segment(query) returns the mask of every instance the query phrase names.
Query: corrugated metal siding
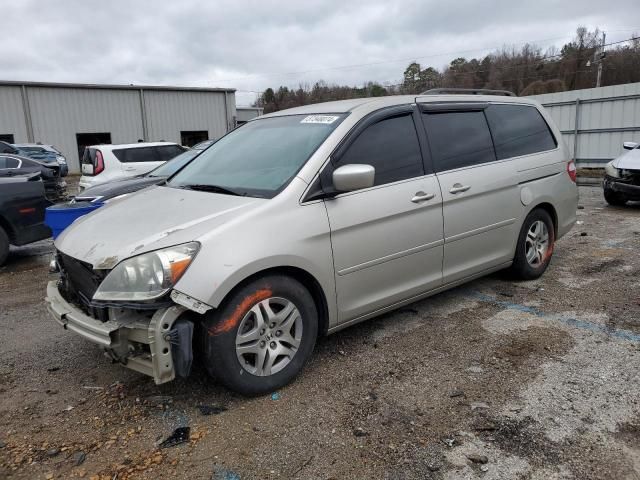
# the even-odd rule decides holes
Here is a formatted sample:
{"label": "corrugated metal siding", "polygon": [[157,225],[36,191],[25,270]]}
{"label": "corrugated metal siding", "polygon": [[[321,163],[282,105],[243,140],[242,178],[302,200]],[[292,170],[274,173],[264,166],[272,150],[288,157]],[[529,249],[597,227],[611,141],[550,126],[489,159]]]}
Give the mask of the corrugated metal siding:
{"label": "corrugated metal siding", "polygon": [[259,108],[236,107],[237,115],[237,121],[246,122],[252,119],[262,115],[263,109]]}
{"label": "corrugated metal siding", "polygon": [[13,134],[15,142],[20,143],[28,142],[26,124],[22,100],[21,87],[0,87],[0,134]]}
{"label": "corrugated metal siding", "polygon": [[[629,84],[532,96],[530,97],[543,104],[563,133],[563,137],[573,157],[577,158],[574,152],[574,136],[576,113],[576,100],[579,99],[577,159],[580,166],[599,166],[622,153],[622,142],[627,141],[640,141],[640,83]],[[629,131],[607,131],[607,129],[624,129]],[[603,130],[596,133],[592,130]]]}
{"label": "corrugated metal siding", "polygon": [[132,143],[143,137],[139,95],[136,91],[100,90],[30,87],[28,91],[33,125],[34,140],[56,145],[68,159],[70,171],[79,172],[79,163],[76,133],[110,133],[112,143]]}
{"label": "corrugated metal siding", "polygon": [[225,114],[225,93],[193,92],[169,92],[145,91],[144,95],[145,105],[148,122],[148,141],[166,140],[181,143],[181,131],[207,130],[209,139],[218,139],[228,131],[227,121],[232,119],[235,114],[235,95],[227,93],[228,120]]}

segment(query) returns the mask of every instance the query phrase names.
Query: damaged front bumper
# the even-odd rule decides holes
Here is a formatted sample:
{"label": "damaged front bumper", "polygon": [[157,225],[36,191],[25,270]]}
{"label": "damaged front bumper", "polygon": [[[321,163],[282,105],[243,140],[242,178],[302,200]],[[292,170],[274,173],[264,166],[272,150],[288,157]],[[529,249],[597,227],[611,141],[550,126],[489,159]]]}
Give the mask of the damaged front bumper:
{"label": "damaged front bumper", "polygon": [[178,305],[174,305],[156,310],[150,318],[134,311],[114,310],[109,320],[104,322],[93,318],[65,300],[59,290],[57,281],[50,281],[47,286],[47,308],[53,319],[66,329],[74,332],[92,342],[102,346],[109,357],[129,368],[152,377],[157,385],[174,380],[176,373],[174,356],[176,350],[172,348],[172,343],[177,343],[172,331],[177,319],[188,309]]}
{"label": "damaged front bumper", "polygon": [[624,178],[616,178],[608,176],[605,176],[603,183],[604,188],[622,195],[629,200],[640,200],[640,175],[637,175]]}

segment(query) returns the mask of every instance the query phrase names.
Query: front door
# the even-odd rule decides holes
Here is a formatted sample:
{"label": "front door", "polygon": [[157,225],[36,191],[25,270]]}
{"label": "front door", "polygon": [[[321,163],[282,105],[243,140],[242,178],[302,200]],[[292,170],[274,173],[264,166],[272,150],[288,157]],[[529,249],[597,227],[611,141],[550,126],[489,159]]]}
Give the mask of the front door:
{"label": "front door", "polygon": [[420,145],[411,106],[403,109],[394,109],[393,114],[382,112],[369,118],[349,140],[349,144],[332,161],[332,169],[347,164],[368,164],[375,168],[375,185],[371,188],[342,194],[325,201],[330,223],[339,316],[339,322],[349,321],[440,286],[442,281],[443,234],[441,197],[436,177],[430,172],[425,174]]}

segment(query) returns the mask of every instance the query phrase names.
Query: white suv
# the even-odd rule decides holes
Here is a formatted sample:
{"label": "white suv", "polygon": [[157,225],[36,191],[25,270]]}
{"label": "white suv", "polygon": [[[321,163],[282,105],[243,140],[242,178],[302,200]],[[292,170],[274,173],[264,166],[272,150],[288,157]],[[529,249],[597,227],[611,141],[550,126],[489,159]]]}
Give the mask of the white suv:
{"label": "white suv", "polygon": [[172,142],[155,142],[141,143],[113,145],[109,144],[89,146],[85,148],[84,154],[81,160],[82,176],[79,183],[80,190],[111,181],[115,179],[140,175],[148,172],[185,151],[186,148]]}

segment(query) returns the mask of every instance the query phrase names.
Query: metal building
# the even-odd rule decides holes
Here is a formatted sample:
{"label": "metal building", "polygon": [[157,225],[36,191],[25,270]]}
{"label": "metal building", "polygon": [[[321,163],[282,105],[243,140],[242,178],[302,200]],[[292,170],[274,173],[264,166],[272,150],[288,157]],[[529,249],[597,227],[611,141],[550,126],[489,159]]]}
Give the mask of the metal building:
{"label": "metal building", "polygon": [[79,173],[79,156],[86,145],[102,143],[133,143],[139,140],[150,141],[171,141],[189,146],[206,139],[217,139],[236,126],[235,90],[224,88],[202,88],[124,85],[99,85],[1,81],[0,86],[0,139],[12,143],[39,142],[56,146],[68,159],[70,172]]}
{"label": "metal building", "polygon": [[237,107],[237,118],[236,122],[237,126],[241,125],[256,117],[263,115],[263,108],[259,107]]}
{"label": "metal building", "polygon": [[605,163],[623,153],[622,142],[627,141],[640,142],[640,83],[627,84],[530,96],[545,107],[557,124],[570,151],[572,156],[580,167],[592,168],[603,167]]}

